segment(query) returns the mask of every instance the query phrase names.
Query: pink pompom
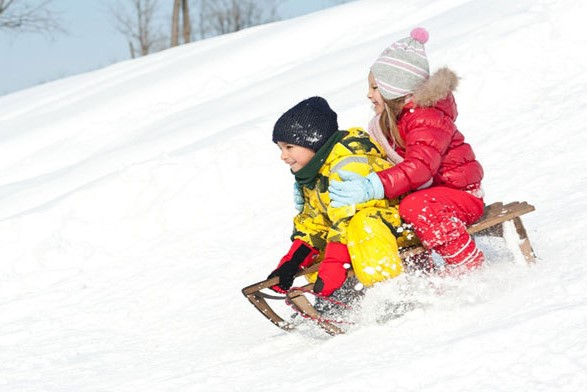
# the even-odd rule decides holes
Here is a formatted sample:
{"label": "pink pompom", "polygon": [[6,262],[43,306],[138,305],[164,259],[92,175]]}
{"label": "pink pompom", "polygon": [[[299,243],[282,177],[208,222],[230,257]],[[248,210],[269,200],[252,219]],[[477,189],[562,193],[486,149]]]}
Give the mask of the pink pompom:
{"label": "pink pompom", "polygon": [[412,30],[410,36],[415,40],[422,44],[425,44],[428,40],[429,38],[429,34],[427,30],[421,27],[417,27]]}

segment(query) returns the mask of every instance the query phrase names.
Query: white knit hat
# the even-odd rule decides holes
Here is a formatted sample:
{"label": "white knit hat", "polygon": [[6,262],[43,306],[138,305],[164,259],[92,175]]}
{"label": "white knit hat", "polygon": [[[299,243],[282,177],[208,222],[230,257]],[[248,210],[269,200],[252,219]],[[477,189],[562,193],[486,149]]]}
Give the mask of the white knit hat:
{"label": "white knit hat", "polygon": [[389,47],[384,50],[371,67],[371,71],[382,96],[388,100],[405,96],[411,93],[425,81],[430,77],[429,65],[424,46],[429,37],[428,31],[420,27],[412,30],[410,36],[392,43]]}

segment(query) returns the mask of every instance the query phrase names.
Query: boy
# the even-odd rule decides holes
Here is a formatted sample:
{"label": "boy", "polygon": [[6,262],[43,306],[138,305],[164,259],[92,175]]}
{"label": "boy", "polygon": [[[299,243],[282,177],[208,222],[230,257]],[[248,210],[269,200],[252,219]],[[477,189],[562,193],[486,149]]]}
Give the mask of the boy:
{"label": "boy", "polygon": [[340,180],[339,174],[363,176],[390,167],[380,149],[361,128],[353,128],[343,132],[338,130],[337,115],[322,97],[312,97],[297,104],[281,116],[274,126],[272,139],[281,150],[281,159],[290,166],[296,182],[295,190],[300,212],[294,219],[294,230],[291,238],[293,242],[288,252],[268,278],[279,277],[279,284],[272,287],[275,291],[284,292],[292,286],[295,273],[322,259],[314,287],[316,293],[328,296],[341,287],[346,278],[346,270],[351,264],[359,281],[367,286],[398,275],[404,270],[397,248],[414,244],[418,241],[411,231],[403,227],[396,207],[398,200],[373,200],[360,204],[335,208],[330,205],[329,184],[332,179]]}

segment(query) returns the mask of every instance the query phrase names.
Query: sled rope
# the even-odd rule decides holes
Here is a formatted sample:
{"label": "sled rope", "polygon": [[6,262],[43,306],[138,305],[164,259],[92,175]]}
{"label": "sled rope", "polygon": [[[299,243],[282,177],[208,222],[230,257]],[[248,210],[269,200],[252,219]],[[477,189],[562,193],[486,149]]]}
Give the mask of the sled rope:
{"label": "sled rope", "polygon": [[[302,311],[286,297],[284,302],[289,306],[298,314],[303,318],[312,320],[318,323],[333,323],[351,325],[355,323],[349,321],[328,319],[321,317],[313,317],[307,314]],[[333,304],[345,309],[352,310],[351,306],[347,304],[324,295],[313,292],[313,291],[303,287],[292,287],[287,291],[300,291],[307,294],[310,294],[318,298],[320,298]]]}

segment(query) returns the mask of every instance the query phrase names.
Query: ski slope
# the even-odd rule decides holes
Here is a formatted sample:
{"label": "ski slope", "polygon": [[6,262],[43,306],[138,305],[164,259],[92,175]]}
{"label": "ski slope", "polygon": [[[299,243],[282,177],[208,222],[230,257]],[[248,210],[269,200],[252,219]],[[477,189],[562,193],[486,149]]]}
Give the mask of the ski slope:
{"label": "ski slope", "polygon": [[[587,179],[586,168],[587,41],[583,26],[587,3],[574,0],[412,0],[361,0],[295,19],[262,26],[184,46],[0,97],[0,390],[9,392],[264,391],[587,391]],[[291,192],[292,177],[271,140],[272,123],[289,107],[309,96],[324,95],[339,114],[340,129],[366,125],[372,113],[366,98],[368,68],[387,44],[406,36],[414,26],[424,26],[431,32],[427,48],[432,70],[448,64],[462,79],[456,95],[460,113],[457,123],[485,167],[486,202],[528,200],[537,210],[523,218],[539,262],[528,268],[499,240],[484,239],[481,244],[488,256],[487,268],[461,281],[440,281],[433,284],[403,277],[368,291],[359,322],[345,335],[332,338],[309,326],[289,335],[269,323],[241,296],[240,288],[265,278],[288,248],[294,207]],[[379,306],[389,300],[418,302],[417,310],[383,324],[375,322]]]}

